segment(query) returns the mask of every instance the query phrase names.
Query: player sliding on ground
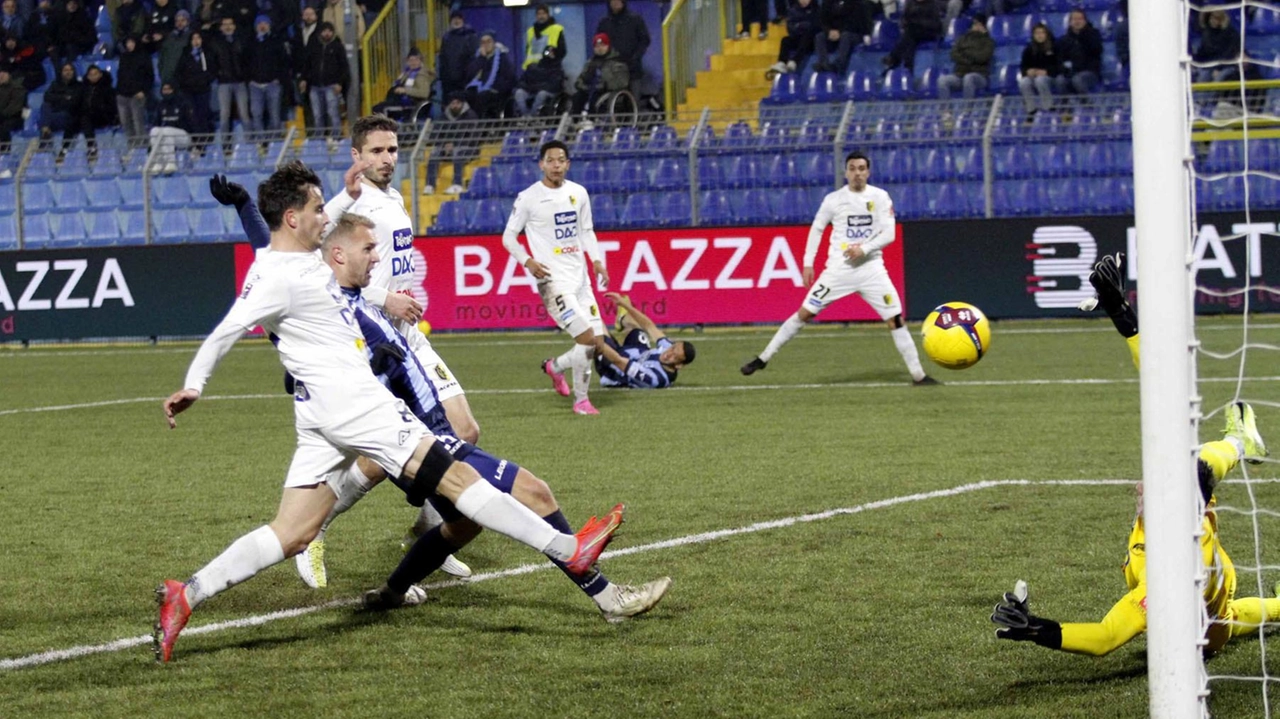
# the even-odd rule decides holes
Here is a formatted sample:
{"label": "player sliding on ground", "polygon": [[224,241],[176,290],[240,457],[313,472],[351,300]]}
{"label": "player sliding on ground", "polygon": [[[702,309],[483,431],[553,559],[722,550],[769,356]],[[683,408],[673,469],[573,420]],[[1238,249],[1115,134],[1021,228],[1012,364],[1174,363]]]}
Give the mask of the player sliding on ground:
{"label": "player sliding on ground", "polygon": [[[749,375],[764,369],[777,352],[830,304],[851,294],[859,294],[885,322],[915,385],[919,386],[940,384],[925,374],[916,347],[903,319],[901,301],[883,262],[881,250],[895,240],[895,218],[892,200],[884,189],[869,185],[870,159],[856,150],[847,156],[845,162],[846,186],[825,196],[810,228],[803,261],[803,280],[809,292],[798,311],[785,321],[763,351],[741,367],[741,374]],[[832,225],[827,263],[823,273],[814,282],[814,263],[824,230]]]}
{"label": "player sliding on ground", "polygon": [[574,575],[586,575],[622,520],[622,505],[575,535],[558,531],[529,509],[483,480],[472,467],[454,458],[470,446],[451,437],[437,437],[375,378],[370,370],[357,318],[318,251],[327,221],[317,175],[296,161],[279,169],[259,187],[259,207],[271,233],[270,247],[258,251],[237,301],[202,345],[191,365],[184,386],[162,405],[170,427],[176,427],[175,416],[193,406],[218,362],[247,330],[260,325],[274,342],[283,366],[296,379],[294,405],[298,444],[286,478],[278,511],[273,521],[242,536],[184,583],[167,579],[156,591],[160,608],[153,641],[157,660],[166,662],[193,609],[202,602],[305,549],[337,500],[328,478],[353,466],[361,455],[376,462],[418,507],[437,493],[478,524],[516,539],[566,566]]}
{"label": "player sliding on ground", "polygon": [[672,342],[656,324],[633,305],[627,295],[610,292],[605,295],[617,305],[616,330],[626,333],[621,344],[609,334],[597,337],[597,344],[607,344],[624,362],[614,363],[602,352],[596,353],[595,364],[602,387],[613,388],[659,389],[668,387],[675,383],[680,369],[693,362],[696,356],[695,345],[687,341]]}
{"label": "player sliding on ground", "polygon": [[[1258,429],[1253,409],[1244,402],[1233,402],[1227,409],[1224,439],[1206,443],[1200,451],[1197,464],[1199,488],[1206,507],[1201,523],[1200,552],[1207,575],[1203,599],[1212,622],[1207,634],[1206,654],[1216,653],[1233,637],[1256,633],[1263,622],[1272,623],[1280,618],[1280,599],[1251,597],[1236,600],[1237,579],[1234,566],[1219,540],[1215,490],[1217,483],[1242,459],[1257,464],[1268,452]],[[1138,487],[1137,514],[1129,536],[1127,556],[1123,568],[1128,591],[1098,623],[1062,623],[1031,614],[1026,583],[1019,579],[1013,592],[1006,593],[990,618],[1001,627],[995,632],[998,638],[1020,641],[1030,641],[1045,647],[1075,653],[1102,656],[1115,650],[1146,630],[1145,539],[1141,483]],[[1098,292],[1098,300],[1132,348],[1137,362],[1137,318],[1123,294],[1123,257],[1107,256],[1097,264],[1090,278]]]}

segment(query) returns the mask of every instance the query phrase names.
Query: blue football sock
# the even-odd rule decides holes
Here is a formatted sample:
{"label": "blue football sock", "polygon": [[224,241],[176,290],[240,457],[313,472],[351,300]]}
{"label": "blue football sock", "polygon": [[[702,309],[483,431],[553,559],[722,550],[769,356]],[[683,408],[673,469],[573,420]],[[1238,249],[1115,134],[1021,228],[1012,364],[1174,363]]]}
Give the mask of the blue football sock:
{"label": "blue football sock", "polygon": [[[567,575],[588,597],[595,597],[609,585],[609,580],[600,572],[593,567],[581,577],[570,573],[563,562],[552,559],[551,561]],[[573,529],[561,511],[557,509],[556,511],[543,517],[545,521],[560,532],[568,534],[575,534]]]}

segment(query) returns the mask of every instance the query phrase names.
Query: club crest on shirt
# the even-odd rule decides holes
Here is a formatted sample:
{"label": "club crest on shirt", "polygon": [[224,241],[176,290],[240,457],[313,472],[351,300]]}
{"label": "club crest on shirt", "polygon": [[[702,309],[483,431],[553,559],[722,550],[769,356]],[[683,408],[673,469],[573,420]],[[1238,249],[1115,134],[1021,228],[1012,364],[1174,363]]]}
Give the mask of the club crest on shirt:
{"label": "club crest on shirt", "polygon": [[891,295],[886,293],[883,297],[883,303],[887,306],[892,306],[894,303]]}
{"label": "club crest on shirt", "polygon": [[441,380],[446,382],[452,380],[448,372],[443,365],[438,364],[434,367],[434,371]]}
{"label": "club crest on shirt", "polygon": [[866,207],[867,211],[874,211],[874,201],[867,201],[866,203]]}
{"label": "club crest on shirt", "polygon": [[576,207],[576,197],[572,195],[570,195],[568,199],[571,205]]}

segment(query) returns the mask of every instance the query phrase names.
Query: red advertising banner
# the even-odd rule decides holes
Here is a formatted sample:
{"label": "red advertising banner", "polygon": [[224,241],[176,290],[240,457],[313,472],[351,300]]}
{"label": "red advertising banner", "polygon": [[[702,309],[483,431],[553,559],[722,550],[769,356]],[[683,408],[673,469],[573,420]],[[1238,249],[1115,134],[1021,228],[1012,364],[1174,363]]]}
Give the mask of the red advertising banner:
{"label": "red advertising banner", "polygon": [[[611,279],[610,289],[630,295],[633,302],[659,325],[774,323],[784,321],[803,301],[802,261],[808,226],[777,227],[699,228],[603,232],[598,238]],[[499,235],[420,238],[415,240],[422,293],[413,293],[428,304],[425,317],[437,330],[486,330],[554,327],[535,289],[535,279],[503,249]],[[858,299],[850,298],[836,303],[820,316],[823,321],[879,320],[873,310]],[[883,251],[886,267],[907,306],[900,225],[897,239]],[[242,282],[253,255],[247,245],[237,247],[237,286]],[[819,274],[826,262],[825,237],[815,263]],[[606,316],[612,316],[612,305],[598,292]]]}

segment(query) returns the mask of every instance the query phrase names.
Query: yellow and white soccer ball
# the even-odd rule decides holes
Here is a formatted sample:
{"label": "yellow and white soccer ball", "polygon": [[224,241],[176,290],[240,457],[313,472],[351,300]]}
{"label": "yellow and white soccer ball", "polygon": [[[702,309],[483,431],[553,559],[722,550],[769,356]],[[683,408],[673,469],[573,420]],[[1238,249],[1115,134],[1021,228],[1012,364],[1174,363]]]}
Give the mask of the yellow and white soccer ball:
{"label": "yellow and white soccer ball", "polygon": [[987,352],[991,343],[990,322],[978,307],[963,302],[948,302],[934,309],[925,320],[922,327],[922,341],[925,352],[937,365],[949,369],[962,369],[975,365]]}

